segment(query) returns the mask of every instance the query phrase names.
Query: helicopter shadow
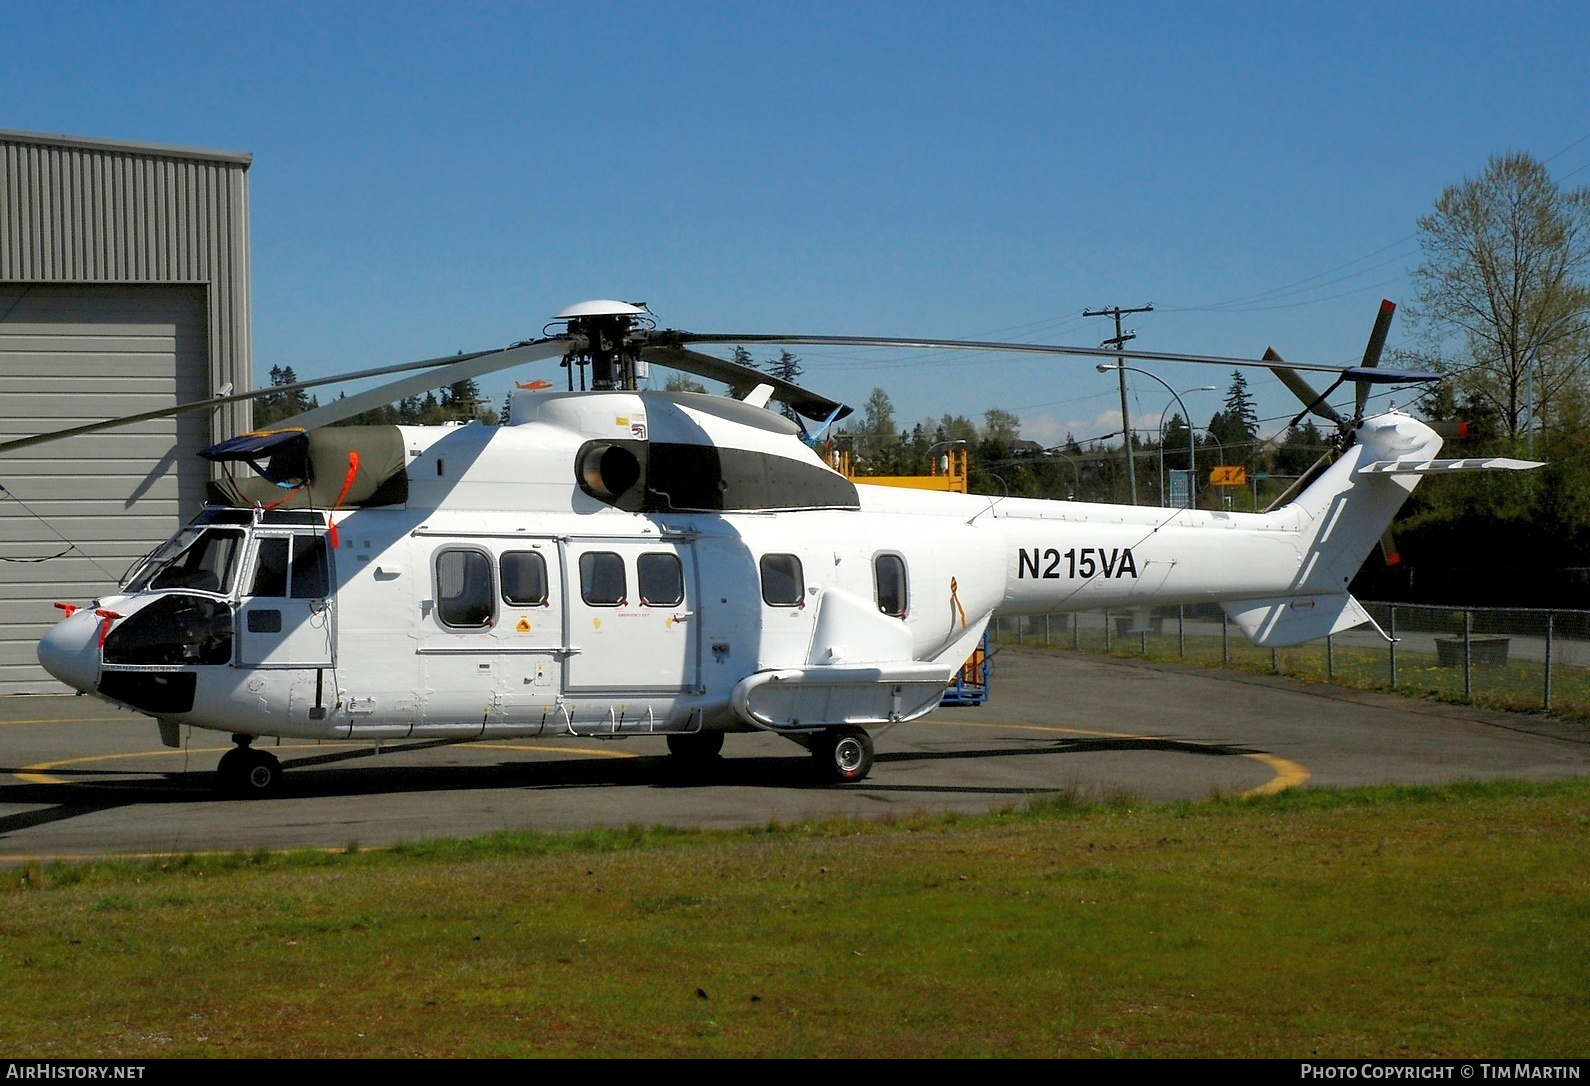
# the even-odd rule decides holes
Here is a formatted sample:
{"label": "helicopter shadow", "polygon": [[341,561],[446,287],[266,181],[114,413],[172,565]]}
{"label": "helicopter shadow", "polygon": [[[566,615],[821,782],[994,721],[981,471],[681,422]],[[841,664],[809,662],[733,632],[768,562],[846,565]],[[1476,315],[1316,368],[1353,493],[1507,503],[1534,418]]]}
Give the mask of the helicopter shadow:
{"label": "helicopter shadow", "polygon": [[[562,792],[632,788],[663,790],[746,788],[782,791],[944,795],[1031,796],[1073,788],[1075,774],[1054,785],[1020,786],[951,782],[890,783],[871,780],[840,787],[819,779],[807,755],[713,758],[699,763],[682,763],[673,756],[529,758],[479,765],[368,764],[389,756],[367,748],[283,759],[284,775],[280,791],[262,803],[309,799],[343,799],[496,790]],[[58,767],[49,771],[60,783],[23,782],[0,786],[0,806],[26,805],[36,808],[0,816],[0,840],[31,829],[114,810],[144,806],[176,807],[219,802],[238,802],[217,789],[212,771],[185,771],[131,778],[123,771]],[[1053,759],[1103,753],[1170,753],[1229,759],[1259,752],[1252,748],[1157,738],[1068,738],[1016,746],[989,746],[951,750],[917,750],[880,753],[876,765],[967,764],[990,759]],[[402,754],[450,743],[418,743],[385,749]],[[0,773],[22,773],[19,767],[0,767]]]}

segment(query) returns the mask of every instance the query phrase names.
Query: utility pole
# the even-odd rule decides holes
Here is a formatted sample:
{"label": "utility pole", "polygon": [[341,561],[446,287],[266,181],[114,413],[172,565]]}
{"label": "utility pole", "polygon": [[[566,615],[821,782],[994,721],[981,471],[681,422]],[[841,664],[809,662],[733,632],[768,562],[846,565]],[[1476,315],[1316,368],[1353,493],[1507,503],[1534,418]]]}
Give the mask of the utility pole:
{"label": "utility pole", "polygon": [[[1125,455],[1130,503],[1134,505],[1138,504],[1132,442],[1132,432],[1129,421],[1124,356],[1124,352],[1117,367],[1119,383]],[[1116,335],[1102,342],[1101,347],[1113,347],[1119,352],[1124,351],[1124,344],[1135,337],[1135,331],[1123,331],[1121,321],[1123,315],[1154,311],[1152,302],[1140,307],[1132,308],[1110,307],[1097,310],[1084,310],[1083,317],[1104,316],[1114,316]]]}

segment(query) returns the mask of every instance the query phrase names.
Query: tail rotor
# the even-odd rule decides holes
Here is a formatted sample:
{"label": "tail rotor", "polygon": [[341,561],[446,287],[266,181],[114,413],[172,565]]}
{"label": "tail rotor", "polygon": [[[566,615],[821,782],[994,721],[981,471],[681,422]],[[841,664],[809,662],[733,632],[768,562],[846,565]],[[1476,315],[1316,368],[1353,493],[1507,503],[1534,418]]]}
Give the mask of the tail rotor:
{"label": "tail rotor", "polygon": [[[1300,373],[1288,366],[1274,348],[1266,349],[1263,359],[1278,378],[1304,405],[1304,409],[1289,421],[1287,429],[1291,429],[1310,414],[1336,426],[1336,435],[1331,448],[1301,477],[1266,509],[1273,510],[1288,503],[1353,445],[1356,432],[1363,421],[1371,384],[1404,382],[1416,376],[1399,371],[1379,369],[1379,364],[1396,306],[1392,301],[1382,299],[1360,366],[1345,369],[1323,393],[1317,393]],[[1355,385],[1354,414],[1349,419],[1327,402],[1330,395],[1350,379]],[[1397,565],[1401,559],[1389,528],[1381,539],[1381,550],[1388,566]]]}

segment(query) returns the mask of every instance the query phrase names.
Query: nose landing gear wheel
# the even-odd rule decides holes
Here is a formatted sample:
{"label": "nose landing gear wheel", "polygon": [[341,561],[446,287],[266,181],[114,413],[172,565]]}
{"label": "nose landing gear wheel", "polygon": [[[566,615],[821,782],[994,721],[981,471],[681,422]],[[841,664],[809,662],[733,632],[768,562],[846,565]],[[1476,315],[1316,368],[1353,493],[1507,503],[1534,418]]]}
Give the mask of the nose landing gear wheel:
{"label": "nose landing gear wheel", "polygon": [[274,794],[279,790],[284,769],[277,758],[268,752],[257,750],[242,742],[237,747],[223,755],[217,767],[219,782],[224,791],[242,797],[257,798]]}
{"label": "nose landing gear wheel", "polygon": [[855,725],[827,730],[816,736],[811,745],[811,752],[822,778],[835,783],[854,783],[867,778],[874,763],[874,747],[871,737],[864,728]]}

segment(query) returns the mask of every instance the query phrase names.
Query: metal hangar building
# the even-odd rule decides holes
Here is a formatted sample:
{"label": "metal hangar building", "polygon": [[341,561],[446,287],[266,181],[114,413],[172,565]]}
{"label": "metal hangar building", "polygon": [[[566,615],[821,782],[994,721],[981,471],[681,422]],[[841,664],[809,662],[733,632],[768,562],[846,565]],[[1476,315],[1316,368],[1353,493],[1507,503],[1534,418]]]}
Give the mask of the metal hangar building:
{"label": "metal hangar building", "polygon": [[[59,429],[251,387],[247,154],[0,130],[0,440]],[[34,646],[59,616],[55,601],[82,602],[111,592],[127,568],[193,516],[203,504],[208,471],[193,455],[201,447],[250,428],[250,405],[239,404],[0,454],[0,695],[66,691],[37,664]]]}

